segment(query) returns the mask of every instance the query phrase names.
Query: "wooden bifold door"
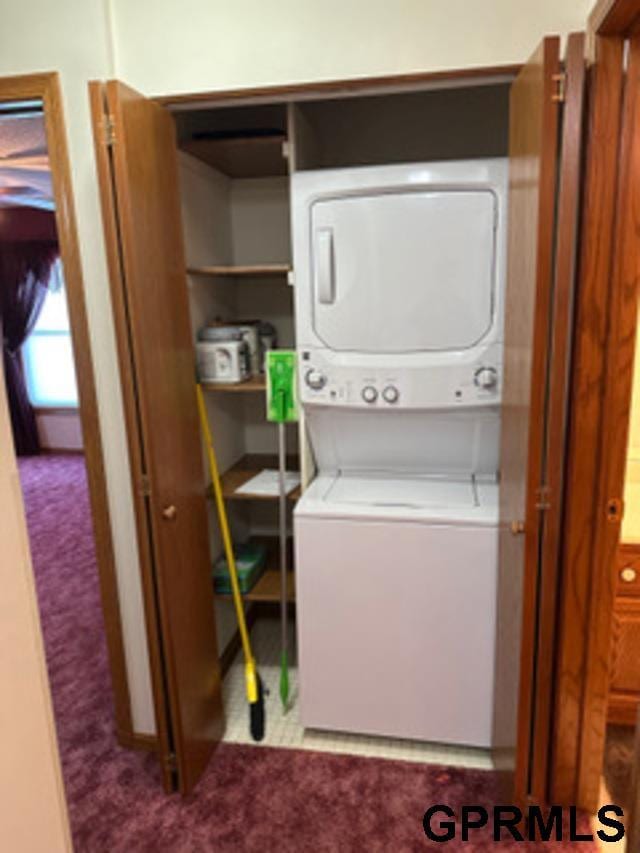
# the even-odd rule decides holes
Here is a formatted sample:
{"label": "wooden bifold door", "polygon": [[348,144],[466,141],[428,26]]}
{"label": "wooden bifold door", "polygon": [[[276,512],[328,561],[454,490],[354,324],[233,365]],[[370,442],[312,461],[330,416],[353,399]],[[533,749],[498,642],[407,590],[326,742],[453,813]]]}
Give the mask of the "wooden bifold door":
{"label": "wooden bifold door", "polygon": [[565,61],[561,63],[559,38],[546,38],[512,84],[510,103],[510,165],[507,293],[505,311],[505,355],[501,457],[497,683],[495,740],[498,756],[508,774],[512,796],[522,805],[547,802],[554,705],[554,668],[564,494],[563,472],[566,442],[579,217],[585,87],[585,51],[583,34],[569,36]]}
{"label": "wooden bifold door", "polygon": [[[203,771],[223,727],[220,678],[210,578],[204,480],[195,395],[194,359],[188,311],[186,277],[177,175],[177,152],[173,119],[166,109],[114,81],[91,86],[94,126],[132,470],[159,743],[167,784],[189,792]],[[501,500],[499,620],[495,741],[517,800],[545,800],[553,716],[553,669],[563,494],[563,457],[565,448],[579,198],[585,68],[583,35],[570,36],[563,66],[559,38],[547,38],[512,83],[510,111],[510,177]]]}
{"label": "wooden bifold door", "polygon": [[177,170],[177,153],[173,120],[163,108],[115,81],[91,86],[91,100],[102,203],[128,435],[159,749],[165,787],[187,793],[199,779],[223,730],[220,669],[217,646],[211,580],[204,476],[196,400],[195,373],[189,316]]}

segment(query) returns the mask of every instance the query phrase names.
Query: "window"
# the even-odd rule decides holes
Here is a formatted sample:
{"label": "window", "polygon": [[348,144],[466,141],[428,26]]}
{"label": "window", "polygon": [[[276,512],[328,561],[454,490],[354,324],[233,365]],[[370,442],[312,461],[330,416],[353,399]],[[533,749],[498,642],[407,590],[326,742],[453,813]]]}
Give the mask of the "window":
{"label": "window", "polygon": [[52,287],[48,292],[38,320],[31,334],[22,349],[28,392],[32,404],[37,407],[78,406],[78,400],[66,296],[62,279],[61,263],[58,259],[52,272]]}

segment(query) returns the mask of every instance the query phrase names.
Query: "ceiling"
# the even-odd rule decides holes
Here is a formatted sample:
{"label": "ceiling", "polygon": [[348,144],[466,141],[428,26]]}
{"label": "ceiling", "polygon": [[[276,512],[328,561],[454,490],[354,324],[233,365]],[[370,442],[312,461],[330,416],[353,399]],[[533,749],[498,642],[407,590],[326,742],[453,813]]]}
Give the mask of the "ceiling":
{"label": "ceiling", "polygon": [[13,116],[0,114],[0,208],[24,206],[48,210],[54,209],[51,179],[45,132],[43,114]]}

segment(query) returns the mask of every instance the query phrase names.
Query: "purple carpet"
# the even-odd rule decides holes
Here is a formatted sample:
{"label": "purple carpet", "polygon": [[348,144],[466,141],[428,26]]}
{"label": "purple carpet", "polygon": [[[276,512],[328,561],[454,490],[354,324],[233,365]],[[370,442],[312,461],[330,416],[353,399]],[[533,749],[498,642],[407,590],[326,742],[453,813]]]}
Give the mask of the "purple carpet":
{"label": "purple carpet", "polygon": [[[442,847],[424,838],[421,816],[430,804],[447,803],[458,813],[462,804],[483,804],[489,808],[496,796],[495,778],[491,773],[354,757],[234,745],[221,745],[194,794],[186,799],[163,795],[154,757],[121,749],[115,742],[111,699],[83,458],[75,456],[44,456],[19,460],[24,491],[61,756],[76,852],[81,853],[208,853],[212,851],[378,851],[419,851],[432,848],[472,853],[495,846],[488,835],[467,844],[457,840]],[[574,849],[569,841],[552,844],[502,843],[497,848],[506,851]],[[589,832],[587,820],[580,820],[580,832]],[[577,849],[585,851],[596,848],[582,842]]]}

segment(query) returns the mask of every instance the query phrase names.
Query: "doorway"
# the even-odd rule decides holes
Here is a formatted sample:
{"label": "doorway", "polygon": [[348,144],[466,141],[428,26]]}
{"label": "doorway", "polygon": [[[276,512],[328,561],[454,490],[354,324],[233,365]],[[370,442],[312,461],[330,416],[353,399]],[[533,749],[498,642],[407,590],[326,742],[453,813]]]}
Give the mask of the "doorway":
{"label": "doorway", "polygon": [[69,800],[73,807],[69,784],[85,767],[88,747],[102,739],[116,745],[132,728],[113,558],[105,476],[79,256],[59,84],[55,73],[0,79],[0,316],[3,328],[3,362],[7,393],[1,403],[10,410],[13,442],[21,480],[58,739]]}

